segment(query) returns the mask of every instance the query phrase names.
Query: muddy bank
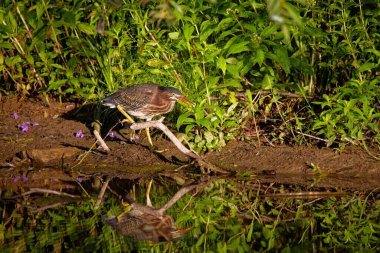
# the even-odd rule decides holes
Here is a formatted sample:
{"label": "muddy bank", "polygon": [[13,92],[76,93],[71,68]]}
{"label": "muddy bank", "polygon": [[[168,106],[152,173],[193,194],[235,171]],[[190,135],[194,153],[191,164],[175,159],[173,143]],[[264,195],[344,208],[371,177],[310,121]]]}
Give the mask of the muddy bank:
{"label": "muddy bank", "polygon": [[[91,116],[91,107],[79,121],[77,117],[67,117],[77,106],[72,103],[61,103],[50,101],[49,105],[39,100],[8,98],[3,98],[0,105],[0,164],[2,172],[0,178],[1,184],[14,181],[19,176],[28,173],[28,180],[25,184],[32,184],[33,180],[29,180],[35,176],[36,181],[50,186],[50,175],[61,175],[64,180],[72,180],[74,176],[68,176],[68,172],[77,175],[109,175],[124,178],[136,178],[147,177],[165,171],[172,171],[179,168],[183,170],[193,170],[190,159],[178,151],[168,140],[164,139],[160,132],[155,131],[154,142],[160,152],[152,152],[146,142],[145,134],[141,133],[137,143],[130,143],[122,134],[117,133],[115,138],[105,140],[113,153],[107,154],[97,149],[90,130]],[[339,153],[332,149],[301,146],[278,146],[274,147],[240,142],[231,142],[222,151],[209,153],[204,156],[205,160],[223,169],[233,172],[238,175],[247,172],[264,182],[270,182],[296,184],[316,184],[322,186],[374,189],[380,185],[380,161],[373,159],[359,147],[350,147]],[[77,135],[80,130],[83,135]]]}

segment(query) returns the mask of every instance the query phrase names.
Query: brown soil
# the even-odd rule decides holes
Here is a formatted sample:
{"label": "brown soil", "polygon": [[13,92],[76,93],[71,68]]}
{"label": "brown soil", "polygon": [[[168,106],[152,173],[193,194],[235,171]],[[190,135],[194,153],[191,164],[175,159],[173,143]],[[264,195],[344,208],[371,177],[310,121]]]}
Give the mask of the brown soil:
{"label": "brown soil", "polygon": [[[0,188],[6,185],[41,186],[41,184],[54,188],[63,186],[65,182],[73,180],[72,174],[64,173],[74,171],[74,176],[83,176],[96,174],[122,177],[131,179],[150,176],[163,171],[176,169],[188,163],[190,159],[178,151],[175,146],[156,131],[154,142],[161,153],[152,152],[146,144],[146,140],[141,133],[140,143],[132,143],[125,140],[119,133],[114,140],[106,139],[106,143],[111,148],[111,153],[107,154],[95,148],[91,149],[94,143],[90,125],[93,112],[90,108],[83,116],[68,116],[77,106],[72,103],[60,103],[50,101],[49,105],[39,100],[8,98],[3,99],[0,103]],[[380,186],[380,161],[372,158],[359,147],[350,147],[339,153],[332,149],[303,146],[278,146],[274,147],[243,142],[230,142],[221,152],[209,152],[203,157],[206,161],[226,170],[235,172],[239,174],[247,172],[255,175],[262,181],[295,184],[317,185],[321,186],[362,189],[369,190]],[[29,126],[29,132],[23,132],[16,126],[25,122],[38,122],[37,126]],[[84,138],[76,138],[75,133],[79,130],[83,130]],[[19,180],[19,175],[27,175],[28,181]],[[20,117],[15,119],[10,116],[16,112]],[[93,152],[87,152],[90,148]]]}

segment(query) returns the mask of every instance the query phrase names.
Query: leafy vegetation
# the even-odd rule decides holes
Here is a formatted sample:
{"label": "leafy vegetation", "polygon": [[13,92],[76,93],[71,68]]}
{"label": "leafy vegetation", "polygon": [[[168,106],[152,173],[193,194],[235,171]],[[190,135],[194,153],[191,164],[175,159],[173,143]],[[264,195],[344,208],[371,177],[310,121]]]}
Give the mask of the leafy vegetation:
{"label": "leafy vegetation", "polygon": [[22,1],[5,0],[0,3],[0,50],[1,91],[6,94],[13,92],[24,95],[42,95],[81,101],[96,100],[126,84],[148,82],[177,87],[196,103],[196,107],[182,114],[177,121],[177,128],[183,130],[193,149],[200,151],[219,148],[232,138],[263,140],[263,129],[266,140],[293,143],[305,142],[304,133],[325,139],[328,146],[338,141],[341,146],[347,143],[373,144],[379,147],[379,64],[380,60],[379,43],[379,3],[375,1],[286,1],[282,0],[254,1],[125,1],[63,0],[51,2],[46,0]]}
{"label": "leafy vegetation", "polygon": [[[85,103],[102,99],[105,95],[129,84],[149,82],[178,87],[196,106],[183,110],[168,120],[175,122],[181,136],[198,152],[221,148],[231,139],[286,143],[324,142],[326,146],[344,147],[347,143],[380,148],[380,35],[380,4],[373,0],[287,1],[283,0],[215,1],[208,0],[176,1],[37,0],[2,0],[0,6],[0,94],[54,98]],[[96,251],[119,252],[138,249],[160,252],[197,251],[218,252],[279,251],[283,252],[328,251],[375,251],[379,246],[379,195],[377,191],[367,194],[353,193],[348,196],[334,196],[336,189],[330,189],[331,196],[312,200],[292,198],[291,192],[286,199],[265,198],[265,193],[286,193],[290,186],[258,185],[245,177],[237,180],[215,180],[196,196],[185,196],[169,211],[179,226],[192,228],[184,240],[155,244],[138,243],[119,236],[102,222],[101,215],[116,215],[121,209],[117,200],[108,195],[105,204],[97,212],[93,208],[94,201],[86,196],[84,201],[33,213],[28,208],[30,198],[25,198],[18,202],[1,201],[0,249],[4,252],[77,251],[92,252]],[[158,206],[168,200],[167,189],[156,185],[154,198]],[[293,191],[304,191],[303,186]],[[2,191],[2,199],[8,192]]]}
{"label": "leafy vegetation", "polygon": [[[367,194],[359,193],[346,193],[341,195],[339,189],[320,189],[275,185],[259,184],[254,180],[242,177],[230,180],[222,179],[214,180],[206,185],[205,189],[194,196],[186,195],[167,211],[175,218],[177,226],[191,229],[184,238],[173,242],[162,242],[155,244],[147,242],[139,242],[119,235],[103,222],[102,215],[111,216],[121,212],[120,202],[112,194],[106,194],[104,204],[97,210],[92,209],[95,197],[81,201],[35,212],[30,208],[30,204],[47,197],[33,196],[18,200],[16,204],[9,201],[2,201],[0,206],[1,214],[1,237],[0,248],[2,252],[53,252],[69,251],[92,252],[126,252],[138,250],[156,252],[260,252],[264,251],[303,252],[360,251],[375,252],[380,243],[379,236],[380,227],[378,223],[380,200],[377,192]],[[154,184],[151,198],[155,206],[162,206],[174,194],[176,187],[158,184]],[[296,192],[319,191],[324,197],[316,195],[312,198],[305,197],[300,199]],[[145,188],[140,186],[137,190],[137,201],[142,204],[145,200]],[[286,198],[276,198],[275,194],[281,195]]]}

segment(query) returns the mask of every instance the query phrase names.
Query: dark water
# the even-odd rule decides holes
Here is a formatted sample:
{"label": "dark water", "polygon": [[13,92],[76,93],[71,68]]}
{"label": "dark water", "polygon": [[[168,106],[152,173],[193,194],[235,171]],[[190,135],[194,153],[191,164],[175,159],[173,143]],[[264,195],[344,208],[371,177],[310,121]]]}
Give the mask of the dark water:
{"label": "dark water", "polygon": [[[380,208],[379,191],[365,192],[353,192],[330,188],[326,189],[304,186],[264,183],[248,176],[226,178],[203,176],[195,176],[191,181],[196,187],[179,199],[159,217],[149,209],[145,210],[147,185],[150,180],[130,180],[112,179],[105,191],[102,204],[95,208],[102,184],[96,177],[77,182],[74,187],[60,190],[56,192],[34,191],[21,187],[15,190],[4,188],[1,192],[0,252],[125,252],[138,251],[161,252],[305,252],[358,251],[375,252],[380,246]],[[156,176],[153,180],[150,196],[154,207],[161,208],[181,189],[172,178],[167,178]],[[136,199],[134,208],[123,206],[122,201]]]}

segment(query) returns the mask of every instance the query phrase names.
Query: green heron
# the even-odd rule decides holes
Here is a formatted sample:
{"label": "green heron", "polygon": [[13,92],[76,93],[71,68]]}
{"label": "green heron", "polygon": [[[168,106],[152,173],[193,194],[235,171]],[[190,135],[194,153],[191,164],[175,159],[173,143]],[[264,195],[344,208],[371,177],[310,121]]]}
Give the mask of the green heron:
{"label": "green heron", "polygon": [[[175,104],[178,100],[183,102],[186,104],[193,104],[184,97],[178,89],[170,87],[166,87],[155,84],[136,84],[121,89],[105,98],[102,102],[105,106],[109,106],[111,108],[117,108],[126,118],[127,122],[133,123],[134,121],[128,114],[140,119],[144,119],[149,121],[155,116],[168,113],[173,110]],[[150,136],[148,127],[146,130],[149,143],[153,146]]]}
{"label": "green heron", "polygon": [[148,185],[146,193],[147,206],[137,203],[127,197],[128,203],[122,203],[126,208],[123,212],[116,217],[104,218],[105,222],[109,225],[121,235],[130,236],[137,240],[149,240],[154,242],[158,242],[163,240],[172,241],[182,237],[191,229],[181,229],[177,228],[172,217],[163,213],[186,193],[195,188],[195,186],[189,186],[181,188],[162,208],[156,209],[152,206],[149,195],[153,180],[151,180]]}
{"label": "green heron", "polygon": [[184,236],[190,229],[181,229],[177,228],[174,221],[172,217],[168,215],[164,215],[163,217],[158,217],[149,213],[135,214],[141,210],[136,211],[132,210],[132,211],[126,213],[119,219],[116,217],[104,218],[105,222],[114,229],[117,233],[125,236],[129,236],[137,240],[149,240],[154,242],[167,241],[172,241],[180,238]]}

